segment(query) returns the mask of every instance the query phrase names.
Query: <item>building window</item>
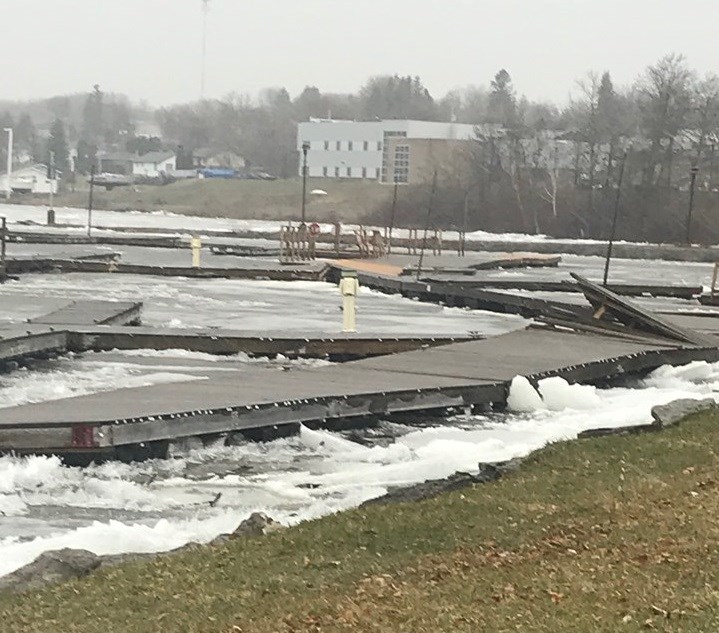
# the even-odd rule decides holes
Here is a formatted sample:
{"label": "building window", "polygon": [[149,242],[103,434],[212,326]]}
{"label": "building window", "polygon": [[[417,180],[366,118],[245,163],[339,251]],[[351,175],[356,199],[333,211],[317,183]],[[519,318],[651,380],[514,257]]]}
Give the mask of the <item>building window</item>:
{"label": "building window", "polygon": [[368,151],[369,149],[369,143],[368,141],[364,141],[363,145],[363,149],[364,151]]}
{"label": "building window", "polygon": [[395,146],[394,157],[394,182],[405,184],[409,182],[410,149],[408,145],[398,145]]}
{"label": "building window", "polygon": [[340,177],[340,169],[339,167],[335,167],[335,177],[338,178]]}
{"label": "building window", "polygon": [[350,141],[348,143],[348,151],[353,151],[353,143],[354,142]]}
{"label": "building window", "polygon": [[341,141],[337,141],[336,144],[336,150],[339,151],[341,150]]}
{"label": "building window", "polygon": [[362,169],[362,178],[365,179],[367,178],[367,169],[368,168],[364,167]]}
{"label": "building window", "polygon": [[374,178],[377,179],[379,179],[380,175],[380,170],[379,168],[375,168],[375,174]]}
{"label": "building window", "polygon": [[347,177],[352,177],[352,169],[351,167],[347,167],[346,172]]}
{"label": "building window", "polygon": [[325,151],[329,151],[329,147],[330,145],[329,141],[325,141],[324,143],[324,147]]}
{"label": "building window", "polygon": [[382,151],[383,148],[382,143],[383,142],[379,141],[377,143],[377,151]]}
{"label": "building window", "polygon": [[[383,157],[381,178],[381,182],[385,183],[389,182],[388,170],[390,162],[389,154],[390,152],[389,142],[391,138],[406,138],[407,133],[403,131],[393,131],[384,131],[383,137],[384,141],[382,145],[383,149]],[[379,148],[380,143],[378,143]]]}
{"label": "building window", "polygon": [[326,167],[323,167],[323,177],[327,177],[328,175],[328,167],[324,166]]}

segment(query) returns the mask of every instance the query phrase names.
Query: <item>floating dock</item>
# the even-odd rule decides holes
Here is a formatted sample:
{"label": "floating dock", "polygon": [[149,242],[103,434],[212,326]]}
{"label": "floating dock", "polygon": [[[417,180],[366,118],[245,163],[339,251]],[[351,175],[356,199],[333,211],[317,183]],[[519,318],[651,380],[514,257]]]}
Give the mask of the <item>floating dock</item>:
{"label": "floating dock", "polygon": [[680,364],[695,360],[719,361],[719,348],[676,343],[658,339],[652,342],[633,342],[608,336],[543,329],[530,329],[487,339],[460,343],[320,368],[299,368],[288,371],[258,370],[239,378],[225,375],[186,382],[115,391],[0,410],[0,451],[60,454],[71,461],[105,458],[131,459],[149,455],[161,456],[169,441],[191,436],[208,436],[238,432],[257,437],[257,433],[297,427],[301,423],[327,423],[403,413],[504,404],[511,379],[518,374],[533,380],[559,375],[572,382],[592,382],[651,370],[666,364]]}

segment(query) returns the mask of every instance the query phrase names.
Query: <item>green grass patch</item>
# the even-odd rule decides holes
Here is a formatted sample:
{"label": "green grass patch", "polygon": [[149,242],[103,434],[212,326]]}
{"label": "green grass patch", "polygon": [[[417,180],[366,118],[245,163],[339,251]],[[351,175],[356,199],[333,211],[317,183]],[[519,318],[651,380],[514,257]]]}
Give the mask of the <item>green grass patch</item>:
{"label": "green grass patch", "polygon": [[[100,187],[95,188],[94,207],[98,209],[111,210],[169,211],[182,214],[243,219],[270,219],[279,220],[298,219],[301,210],[302,184],[300,179],[270,181],[206,179],[181,181],[164,186],[138,185],[134,187],[120,187],[107,191]],[[327,192],[327,196],[308,196],[307,216],[309,220],[327,221],[335,219],[342,221],[356,221],[391,198],[393,189],[372,181],[348,181],[325,179],[309,179],[308,192],[317,188]],[[66,191],[55,198],[56,207],[64,206],[86,208],[88,200],[87,183],[80,183],[75,193]],[[47,198],[17,196],[14,201],[18,203],[47,204]]]}
{"label": "green grass patch", "polygon": [[36,593],[0,596],[2,632],[217,632],[372,631],[386,632],[489,631],[713,631],[719,629],[719,461],[715,450],[719,437],[719,414],[696,415],[678,427],[656,434],[602,438],[555,445],[533,455],[520,470],[499,481],[418,503],[367,507],[312,522],[258,539],[244,539],[106,570],[84,579]]}

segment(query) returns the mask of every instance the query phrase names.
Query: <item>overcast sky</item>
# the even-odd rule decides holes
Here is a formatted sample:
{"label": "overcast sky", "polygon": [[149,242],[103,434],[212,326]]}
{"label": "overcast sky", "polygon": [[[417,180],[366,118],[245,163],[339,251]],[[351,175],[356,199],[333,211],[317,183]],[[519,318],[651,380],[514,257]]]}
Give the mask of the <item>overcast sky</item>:
{"label": "overcast sky", "polygon": [[[611,71],[617,85],[629,84],[645,67],[670,51],[685,53],[690,64],[702,73],[719,70],[719,47],[716,36],[719,13],[718,0],[209,0],[206,97],[220,97],[231,92],[256,94],[264,86],[285,86],[294,97],[308,83],[326,92],[355,92],[371,74],[419,74],[435,97],[466,84],[487,84],[497,69],[504,67],[511,73],[517,92],[532,98],[565,102],[578,77],[590,69]],[[1,0],[3,14],[0,98],[23,99],[86,91],[96,82],[107,92],[121,92],[156,105],[192,100],[200,97],[201,0]]]}

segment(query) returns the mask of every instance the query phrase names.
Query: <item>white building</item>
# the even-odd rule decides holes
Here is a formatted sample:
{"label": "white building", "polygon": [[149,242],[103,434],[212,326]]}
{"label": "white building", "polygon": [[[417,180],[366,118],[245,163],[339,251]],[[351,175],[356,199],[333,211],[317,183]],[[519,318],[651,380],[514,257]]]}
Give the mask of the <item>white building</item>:
{"label": "white building", "polygon": [[313,119],[298,125],[298,150],[300,154],[300,175],[302,175],[302,150],[304,142],[310,144],[307,156],[308,173],[310,177],[371,179],[387,182],[388,165],[394,165],[395,178],[402,179],[402,166],[387,154],[388,139],[399,137],[414,139],[468,140],[475,137],[475,126],[468,124],[406,120],[385,120],[361,122],[342,120]]}
{"label": "white building", "polygon": [[176,169],[177,158],[175,152],[165,151],[153,151],[141,155],[124,152],[107,154],[99,156],[100,172],[132,176],[152,178],[158,178],[171,175]]}
{"label": "white building", "polygon": [[[49,194],[50,192],[57,193],[58,189],[58,181],[61,177],[61,172],[56,171],[57,180],[48,178],[48,169],[46,165],[42,164],[34,164],[13,170],[10,181],[12,192],[17,193],[34,194],[38,195]],[[0,192],[7,192],[7,173],[0,175]]]}
{"label": "white building", "polygon": [[176,154],[172,152],[150,152],[141,156],[137,157],[133,160],[133,175],[152,178],[156,178],[169,175],[176,170]]}

